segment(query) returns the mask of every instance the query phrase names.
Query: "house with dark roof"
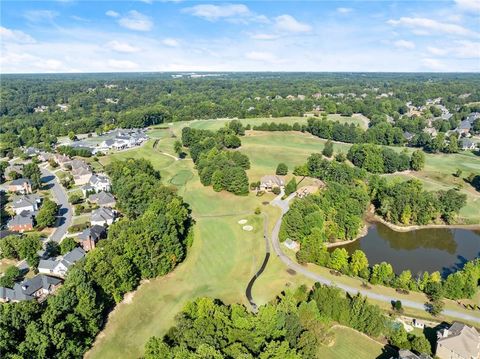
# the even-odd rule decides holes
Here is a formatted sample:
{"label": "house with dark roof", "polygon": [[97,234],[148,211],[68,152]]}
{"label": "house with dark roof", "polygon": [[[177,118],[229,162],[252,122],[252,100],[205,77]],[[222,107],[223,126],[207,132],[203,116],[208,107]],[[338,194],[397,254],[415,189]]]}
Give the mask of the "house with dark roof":
{"label": "house with dark roof", "polygon": [[476,329],[460,322],[454,322],[448,329],[446,328],[437,332],[437,341],[436,356],[441,359],[449,359],[453,358],[464,359],[480,359],[480,335]]}
{"label": "house with dark roof", "polygon": [[413,134],[407,131],[406,130],[403,134],[403,138],[404,136],[405,140],[410,141],[414,138],[415,134]]}
{"label": "house with dark roof", "polygon": [[27,279],[19,283],[15,283],[13,289],[4,287],[0,287],[0,302],[16,302],[36,299],[39,301],[43,301],[46,297],[48,295],[54,292],[62,282],[62,280],[57,278],[41,274],[40,274],[32,278]]}
{"label": "house with dark roof", "polygon": [[27,194],[32,193],[31,181],[28,179],[24,178],[20,178],[12,181],[11,182],[8,186],[8,191],[11,192],[19,192],[17,193]]}
{"label": "house with dark roof", "polygon": [[471,128],[472,125],[470,121],[466,120],[461,121],[461,122],[456,130],[460,135],[463,134],[467,134],[470,132]]}
{"label": "house with dark roof", "polygon": [[90,219],[91,225],[97,225],[104,226],[111,225],[114,221],[116,217],[116,212],[110,208],[106,207],[101,207],[97,209],[93,211],[92,211]]}
{"label": "house with dark roof", "polygon": [[116,202],[115,198],[114,197],[111,193],[100,191],[100,192],[93,194],[88,197],[88,201],[91,203],[97,204],[98,206],[109,207],[111,208],[115,206]]}
{"label": "house with dark roof", "polygon": [[33,230],[34,226],[34,221],[33,212],[24,211],[17,215],[16,215],[11,219],[7,222],[7,226],[8,230],[17,232],[21,232]]}
{"label": "house with dark roof", "polygon": [[460,142],[460,146],[462,149],[463,150],[474,150],[477,146],[477,144],[471,140],[467,138],[463,138],[458,142]]}
{"label": "house with dark roof", "polygon": [[78,238],[83,249],[87,252],[95,248],[97,243],[102,239],[106,238],[106,228],[102,226],[97,225],[93,225],[92,227],[86,229],[79,234],[77,238]]}
{"label": "house with dark roof", "polygon": [[403,350],[399,350],[398,354],[396,357],[396,359],[430,359],[432,358],[428,355],[424,354],[418,354],[418,355],[409,350],[405,350],[407,349]]}
{"label": "house with dark roof", "polygon": [[63,278],[66,274],[71,266],[77,262],[85,257],[86,252],[81,248],[77,247],[63,256],[58,256],[60,257],[44,260],[40,260],[38,267],[38,271],[41,273],[48,274],[59,277]]}

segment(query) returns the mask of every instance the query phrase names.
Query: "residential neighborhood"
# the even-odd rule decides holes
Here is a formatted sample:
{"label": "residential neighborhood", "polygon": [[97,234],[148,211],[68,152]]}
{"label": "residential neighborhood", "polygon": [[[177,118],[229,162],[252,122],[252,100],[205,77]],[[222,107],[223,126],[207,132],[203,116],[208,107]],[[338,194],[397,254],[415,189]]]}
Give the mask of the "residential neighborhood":
{"label": "residential neighborhood", "polygon": [[[32,148],[25,148],[26,160],[19,160],[9,165],[5,172],[7,179],[12,172],[18,176],[22,175],[25,164],[32,163],[32,159],[43,157],[39,162],[43,176],[53,176],[55,192],[51,193],[48,187],[34,190],[30,179],[21,177],[7,182],[4,186],[5,196],[9,200],[5,204],[6,210],[12,214],[5,227],[10,231],[8,235],[37,233],[42,237],[43,249],[38,251],[39,263],[34,273],[39,273],[31,277],[28,266],[22,270],[29,275],[11,287],[0,287],[0,302],[15,302],[33,300],[43,301],[49,295],[55,292],[67,275],[70,268],[76,263],[84,258],[87,252],[95,248],[99,240],[107,238],[107,227],[117,219],[119,214],[114,208],[116,204],[115,198],[111,193],[111,182],[107,175],[95,172],[89,164],[83,159],[60,154],[47,154]],[[71,220],[63,223],[60,228],[55,224],[51,227],[39,232],[37,228],[36,217],[42,209],[45,199],[53,194],[54,198],[63,192],[62,199],[71,191],[81,194],[82,202],[90,209],[87,220],[84,224],[85,228],[78,233],[69,233],[65,230],[72,225]],[[62,255],[50,255],[48,243],[54,241],[62,242],[66,238],[71,238],[77,243],[77,247]],[[56,174],[71,177],[73,181],[67,188],[58,183],[63,182],[55,178]],[[138,141],[132,145],[140,143],[145,138],[136,132]],[[24,262],[19,262],[17,266],[24,268]],[[62,204],[69,206],[68,202]],[[62,222],[61,218],[56,220]]]}

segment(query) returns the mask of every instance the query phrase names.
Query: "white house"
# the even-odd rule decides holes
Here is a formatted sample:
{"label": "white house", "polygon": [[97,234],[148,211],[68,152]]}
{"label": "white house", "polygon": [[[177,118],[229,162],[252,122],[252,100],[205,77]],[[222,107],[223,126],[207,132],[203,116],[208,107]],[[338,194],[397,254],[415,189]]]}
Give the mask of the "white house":
{"label": "white house", "polygon": [[28,194],[26,195],[17,197],[13,200],[12,204],[12,208],[17,215],[25,211],[28,212],[33,212],[37,211],[41,202],[41,197],[35,194]]}
{"label": "white house", "polygon": [[90,186],[97,192],[103,191],[108,192],[111,190],[111,184],[110,180],[107,176],[103,175],[92,175],[88,181],[88,185]]}
{"label": "white house", "polygon": [[110,208],[104,207],[100,207],[92,212],[91,215],[90,221],[92,226],[97,225],[104,226],[111,225],[114,221],[116,217],[116,212]]}
{"label": "white house", "polygon": [[63,278],[66,274],[71,266],[75,263],[80,260],[84,257],[86,252],[81,248],[78,247],[62,256],[56,258],[44,260],[40,260],[38,268],[39,273],[47,274]]}

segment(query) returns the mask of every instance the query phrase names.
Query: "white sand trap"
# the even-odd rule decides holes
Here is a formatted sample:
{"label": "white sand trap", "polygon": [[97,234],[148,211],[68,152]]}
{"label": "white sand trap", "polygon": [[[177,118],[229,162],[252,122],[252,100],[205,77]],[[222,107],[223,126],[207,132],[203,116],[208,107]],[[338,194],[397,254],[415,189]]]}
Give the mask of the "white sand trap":
{"label": "white sand trap", "polygon": [[247,223],[248,221],[246,219],[242,219],[238,221],[239,222],[237,223],[242,225]]}
{"label": "white sand trap", "polygon": [[251,231],[253,230],[253,226],[249,225],[244,226],[243,227],[242,226],[243,230],[247,231]]}

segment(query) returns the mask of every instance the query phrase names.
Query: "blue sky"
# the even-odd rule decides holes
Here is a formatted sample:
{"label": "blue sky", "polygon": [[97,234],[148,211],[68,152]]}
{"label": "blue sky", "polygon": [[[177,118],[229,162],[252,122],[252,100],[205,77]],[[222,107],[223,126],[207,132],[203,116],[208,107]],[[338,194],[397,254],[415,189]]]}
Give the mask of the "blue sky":
{"label": "blue sky", "polygon": [[61,0],[57,1],[1,1],[0,47],[0,73],[64,72],[171,71],[473,71],[480,72],[480,0],[434,1],[265,1],[197,2],[185,1],[89,1]]}

